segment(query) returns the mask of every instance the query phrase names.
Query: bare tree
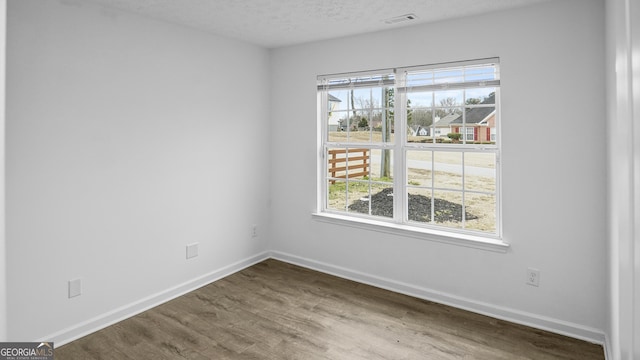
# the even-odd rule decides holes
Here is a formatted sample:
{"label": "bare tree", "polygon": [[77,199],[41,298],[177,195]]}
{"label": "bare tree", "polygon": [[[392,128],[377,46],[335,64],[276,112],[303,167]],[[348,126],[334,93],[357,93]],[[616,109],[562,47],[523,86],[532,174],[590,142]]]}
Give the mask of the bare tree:
{"label": "bare tree", "polygon": [[440,108],[436,110],[436,116],[441,118],[454,113],[460,113],[459,108],[455,107],[460,105],[457,102],[456,98],[452,97],[447,97],[449,98],[442,99],[440,100],[440,104],[438,105]]}

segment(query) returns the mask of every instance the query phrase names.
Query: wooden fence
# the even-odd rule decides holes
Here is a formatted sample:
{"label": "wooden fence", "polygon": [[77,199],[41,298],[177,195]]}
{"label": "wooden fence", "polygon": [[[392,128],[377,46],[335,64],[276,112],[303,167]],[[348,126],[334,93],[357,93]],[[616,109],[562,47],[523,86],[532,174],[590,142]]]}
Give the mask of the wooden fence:
{"label": "wooden fence", "polygon": [[[331,178],[351,178],[367,176],[369,175],[370,165],[370,149],[362,148],[350,149],[332,149],[328,151],[329,156],[328,163],[328,171]],[[335,184],[335,180],[331,180],[331,184]]]}

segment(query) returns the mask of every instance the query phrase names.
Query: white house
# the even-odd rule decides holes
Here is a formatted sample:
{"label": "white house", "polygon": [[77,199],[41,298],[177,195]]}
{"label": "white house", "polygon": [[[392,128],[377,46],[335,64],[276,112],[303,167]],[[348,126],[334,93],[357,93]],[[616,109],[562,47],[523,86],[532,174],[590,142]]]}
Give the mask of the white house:
{"label": "white house", "polygon": [[336,131],[340,130],[340,117],[339,113],[335,113],[334,111],[341,100],[333,95],[329,94],[329,104],[330,108],[328,112],[329,113],[328,126],[329,131]]}

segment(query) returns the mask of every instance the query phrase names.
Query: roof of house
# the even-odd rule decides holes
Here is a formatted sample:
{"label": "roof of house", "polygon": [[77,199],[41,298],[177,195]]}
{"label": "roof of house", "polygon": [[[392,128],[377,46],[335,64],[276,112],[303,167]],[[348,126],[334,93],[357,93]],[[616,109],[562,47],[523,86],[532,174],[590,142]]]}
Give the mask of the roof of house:
{"label": "roof of house", "polygon": [[[468,124],[479,124],[494,112],[495,112],[495,97],[495,93],[493,93],[483,101],[479,104],[490,104],[494,106],[484,107],[477,107],[465,109],[465,122]],[[435,124],[436,127],[445,127],[451,124],[462,124],[462,118],[461,114],[451,114],[444,117]]]}
{"label": "roof of house", "polygon": [[415,133],[419,133],[421,129],[422,130],[426,130],[428,132],[430,127],[428,126],[424,127],[426,126],[416,125],[414,125],[409,128]]}
{"label": "roof of house", "polygon": [[328,101],[331,102],[340,102],[342,101],[338,98],[330,94],[328,94]]}
{"label": "roof of house", "polygon": [[[480,107],[476,108],[472,108],[466,111],[465,118],[465,122],[468,124],[479,124],[491,114],[495,111],[495,107]],[[457,115],[456,119],[450,122],[450,124],[462,124],[462,116]]]}
{"label": "roof of house", "polygon": [[460,114],[450,114],[446,116],[437,121],[434,125],[436,127],[447,127],[453,122],[457,119],[460,118]]}

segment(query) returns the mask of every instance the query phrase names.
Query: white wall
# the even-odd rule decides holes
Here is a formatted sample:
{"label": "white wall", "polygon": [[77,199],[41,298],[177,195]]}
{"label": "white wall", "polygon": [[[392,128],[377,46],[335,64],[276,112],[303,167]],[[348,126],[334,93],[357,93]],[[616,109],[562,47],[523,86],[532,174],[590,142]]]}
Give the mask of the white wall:
{"label": "white wall", "polygon": [[7,331],[6,327],[7,323],[6,272],[6,258],[5,219],[5,138],[4,134],[5,124],[5,76],[6,30],[6,0],[0,0],[0,341],[6,341]]}
{"label": "white wall", "polygon": [[607,77],[608,183],[608,226],[610,265],[608,321],[607,327],[608,343],[608,358],[612,360],[625,360],[640,359],[640,101],[640,21],[640,6],[637,1],[619,0],[607,0],[607,62],[606,73]]}
{"label": "white wall", "polygon": [[[543,4],[509,11],[279,49],[271,52],[272,88],[272,168],[271,247],[278,257],[357,279],[602,343],[606,319],[606,203],[604,55],[604,2],[597,0],[570,0]],[[500,56],[502,82],[504,239],[511,244],[510,252],[503,254],[340,226],[312,220],[311,215],[315,208],[316,159],[316,76],[322,74],[482,58]],[[540,288],[525,285],[525,273],[528,266],[541,269]],[[553,137],[546,136],[543,129],[555,129]]]}
{"label": "white wall", "polygon": [[[250,224],[265,225],[267,220],[268,164],[268,51],[258,47],[135,16],[109,11],[75,0],[10,0],[8,4],[6,176],[8,317],[9,339],[25,341],[44,339],[63,342],[265,257],[266,237],[251,238]],[[67,280],[82,278],[84,294],[70,300],[67,295]],[[201,256],[189,261],[185,260],[185,244],[199,242]]]}
{"label": "white wall", "polygon": [[[572,0],[482,16],[273,50],[268,52],[253,46],[138,17],[105,10],[74,0],[10,0],[8,9],[6,179],[8,339],[65,341],[263,257],[265,249],[273,249],[277,257],[464,307],[601,342],[606,322],[606,220],[604,76],[603,2]],[[504,234],[512,249],[503,254],[337,226],[311,220],[315,205],[316,74],[442,62],[500,55],[502,64]],[[85,291],[79,298],[67,299],[67,279],[82,277]],[[542,272],[540,288],[524,285],[526,266],[538,267]],[[553,128],[565,136],[539,138],[528,136],[532,127]],[[184,260],[184,245],[199,241],[201,256],[191,261]],[[250,223],[260,224],[258,239],[250,239]],[[229,149],[240,138],[243,146],[235,152]]]}

